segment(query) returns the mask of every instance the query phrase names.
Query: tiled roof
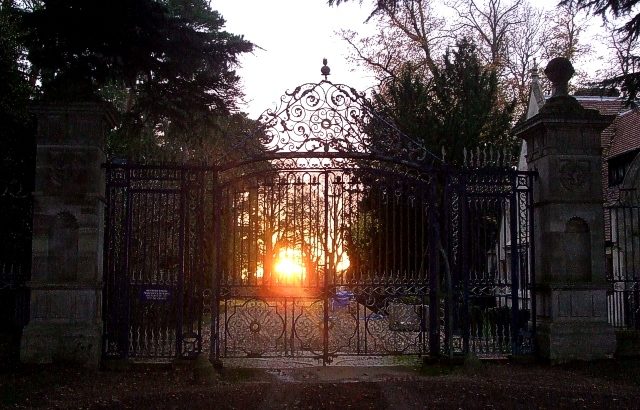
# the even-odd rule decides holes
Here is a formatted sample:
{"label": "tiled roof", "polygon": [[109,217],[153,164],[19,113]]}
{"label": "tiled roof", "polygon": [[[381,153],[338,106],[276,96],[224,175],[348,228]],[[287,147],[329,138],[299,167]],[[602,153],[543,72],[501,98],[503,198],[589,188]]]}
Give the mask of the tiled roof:
{"label": "tiled roof", "polygon": [[[624,100],[617,97],[579,96],[574,96],[584,108],[597,110],[604,115],[616,115],[616,117],[611,125],[604,130],[601,135],[601,143],[603,155],[602,168],[603,198],[606,203],[615,203],[618,199],[620,194],[618,186],[610,187],[608,183],[608,159],[621,154],[640,147],[640,111],[629,109],[626,105]],[[605,219],[605,231],[610,232],[610,221]]]}
{"label": "tiled roof", "polygon": [[625,100],[618,97],[610,97],[588,96],[574,96],[584,108],[597,110],[604,115],[616,115],[627,109],[625,105]]}
{"label": "tiled roof", "polygon": [[[627,107],[624,100],[618,97],[596,96],[574,96],[584,108],[597,110],[603,115],[615,115],[616,117],[612,124],[602,132],[601,136],[602,156],[603,154],[602,169],[603,197],[605,203],[615,203],[618,199],[620,194],[618,186],[608,187],[608,159],[640,148],[640,110]],[[536,115],[541,104],[536,97],[535,101],[530,95],[529,109],[534,111],[529,113],[529,117]],[[535,77],[532,81],[532,92],[541,92],[539,83]],[[605,220],[606,232],[610,230],[610,221]],[[526,155],[526,146],[521,151]],[[549,97],[544,96],[543,101]]]}
{"label": "tiled roof", "polygon": [[625,105],[625,100],[617,97],[582,96],[575,96],[584,108],[593,109],[597,109],[602,115],[615,115],[617,116],[612,125],[603,131],[601,140],[603,149],[603,156],[608,159],[640,147],[640,114],[638,110],[630,109]]}
{"label": "tiled roof", "polygon": [[620,114],[614,121],[612,125],[614,130],[615,136],[607,153],[607,158],[611,158],[624,153],[640,148],[640,111],[636,109],[628,110]]}

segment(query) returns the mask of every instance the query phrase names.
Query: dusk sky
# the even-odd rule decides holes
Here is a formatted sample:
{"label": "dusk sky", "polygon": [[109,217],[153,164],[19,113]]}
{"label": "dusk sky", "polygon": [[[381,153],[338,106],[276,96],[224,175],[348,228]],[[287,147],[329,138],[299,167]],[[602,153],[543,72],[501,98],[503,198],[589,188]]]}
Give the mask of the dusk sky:
{"label": "dusk sky", "polygon": [[328,7],[326,0],[283,0],[242,2],[235,0],[217,0],[212,2],[213,8],[221,12],[227,21],[226,28],[230,32],[243,35],[258,46],[252,55],[247,55],[242,58],[242,67],[239,71],[248,104],[241,108],[255,118],[266,109],[274,107],[281,95],[303,83],[321,81],[322,59],[326,57],[331,70],[330,80],[336,83],[344,83],[363,90],[373,85],[374,81],[370,74],[347,64],[346,59],[349,50],[348,45],[334,34],[337,29],[349,29],[362,32],[374,29],[373,24],[363,24],[370,10],[368,3],[361,6],[355,1],[336,7]]}
{"label": "dusk sky", "polygon": [[[364,24],[372,8],[371,1],[350,1],[337,7],[329,7],[326,0],[284,0],[259,1],[213,0],[212,7],[220,12],[226,20],[226,30],[241,35],[258,46],[252,54],[241,57],[242,66],[239,70],[247,103],[239,107],[253,118],[257,118],[264,110],[274,107],[286,90],[290,90],[303,83],[321,81],[320,70],[323,58],[327,58],[331,73],[330,80],[335,83],[344,83],[363,91],[375,84],[372,74],[347,62],[350,47],[335,34],[337,30],[348,29],[361,33],[371,33],[375,28],[374,23]],[[554,0],[531,1],[535,6],[550,9],[558,2]],[[600,28],[600,18],[591,18],[590,36]]]}

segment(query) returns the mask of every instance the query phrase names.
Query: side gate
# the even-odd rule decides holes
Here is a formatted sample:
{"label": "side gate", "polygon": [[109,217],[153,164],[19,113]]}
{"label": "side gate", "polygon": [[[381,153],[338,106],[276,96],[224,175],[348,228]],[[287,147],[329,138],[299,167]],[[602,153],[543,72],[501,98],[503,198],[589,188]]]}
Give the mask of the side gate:
{"label": "side gate", "polygon": [[444,351],[454,354],[467,353],[488,357],[507,354],[529,354],[534,352],[535,314],[534,281],[532,188],[534,173],[516,171],[506,167],[489,166],[460,169],[449,175],[445,211],[448,266],[440,270],[446,293],[452,295],[451,301],[445,305],[445,332]]}
{"label": "side gate", "polygon": [[616,329],[640,330],[640,201],[633,191],[623,192],[621,200],[605,207],[606,247],[607,277],[610,287],[608,294],[608,320]]}
{"label": "side gate", "polygon": [[211,172],[204,168],[170,166],[112,165],[107,166],[107,208],[105,236],[104,351],[105,357],[130,358],[169,358],[194,356],[202,350],[202,292],[207,283],[207,274],[211,269],[207,252],[211,242],[204,233],[211,225],[212,215],[205,215],[205,209],[211,209]]}

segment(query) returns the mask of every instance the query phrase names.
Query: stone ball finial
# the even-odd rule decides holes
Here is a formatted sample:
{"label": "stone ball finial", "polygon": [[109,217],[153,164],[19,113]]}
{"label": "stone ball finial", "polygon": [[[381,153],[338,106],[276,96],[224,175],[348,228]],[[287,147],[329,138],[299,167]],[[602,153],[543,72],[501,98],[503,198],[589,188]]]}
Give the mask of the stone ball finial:
{"label": "stone ball finial", "polygon": [[575,71],[570,61],[564,57],[557,57],[549,61],[544,71],[545,75],[549,78],[553,86],[552,97],[568,95],[568,83],[574,74]]}
{"label": "stone ball finial", "polygon": [[330,75],[330,69],[327,65],[327,60],[325,57],[323,60],[323,65],[321,69],[321,73],[325,78],[325,80],[327,80],[327,76]]}

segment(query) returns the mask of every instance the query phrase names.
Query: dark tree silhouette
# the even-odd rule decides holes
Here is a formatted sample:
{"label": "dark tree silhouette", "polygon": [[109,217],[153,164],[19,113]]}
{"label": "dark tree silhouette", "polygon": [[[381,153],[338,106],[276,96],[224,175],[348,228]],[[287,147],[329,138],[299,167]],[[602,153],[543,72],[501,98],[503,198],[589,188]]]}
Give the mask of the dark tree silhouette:
{"label": "dark tree silhouette", "polygon": [[[626,22],[618,29],[620,33],[624,34],[623,41],[635,41],[640,35],[640,13],[636,13],[639,0],[564,0],[559,3],[565,5],[575,2],[579,8],[591,11],[593,14],[601,16],[605,21],[611,16],[615,18],[627,18]],[[635,101],[640,89],[640,72],[631,72],[615,76],[605,80],[600,84],[606,87],[621,87],[622,92],[626,95],[628,104]],[[636,64],[640,61],[640,56],[630,54],[627,58]]]}
{"label": "dark tree silhouette", "polygon": [[[448,164],[462,165],[465,147],[468,151],[487,144],[512,150],[514,143],[509,133],[514,103],[498,104],[498,82],[495,72],[481,64],[474,43],[464,39],[457,42],[457,48],[445,54],[431,77],[425,78],[408,63],[396,78],[385,84],[373,97],[373,107],[379,116],[394,124],[404,133],[414,138],[421,139],[428,150],[438,153],[443,147],[447,150],[446,159]],[[434,177],[427,182],[408,176],[399,181],[398,170],[389,169],[378,173],[363,170],[358,174],[365,188],[359,207],[359,219],[347,237],[347,250],[351,264],[348,274],[353,281],[368,273],[400,278],[409,277],[427,279],[428,260],[440,255],[427,255],[430,241],[436,240],[435,229],[444,232],[446,221],[436,203],[446,203],[443,199],[445,194],[444,181]],[[385,135],[380,133],[373,120],[369,133],[374,144],[378,140],[384,143]],[[499,215],[495,212],[489,216],[493,217],[482,229],[494,229]],[[387,301],[384,297],[369,302],[379,309]],[[434,243],[432,249],[442,253],[442,243]],[[427,215],[436,211],[434,220]]]}
{"label": "dark tree silhouette", "polygon": [[21,53],[19,20],[2,6],[0,10],[0,80],[0,135],[2,146],[0,154],[0,231],[4,237],[0,245],[0,274],[4,264],[15,264],[21,266],[28,271],[30,264],[31,236],[31,216],[29,195],[33,188],[35,151],[34,131],[28,115],[28,106],[31,88],[24,75],[24,67],[20,62]]}
{"label": "dark tree silhouette", "polygon": [[25,261],[30,261],[30,219],[28,192],[32,191],[35,151],[34,132],[28,115],[28,105],[42,101],[107,101],[113,104],[121,121],[108,146],[119,153],[126,153],[133,145],[140,151],[163,147],[184,153],[186,140],[191,148],[205,146],[199,140],[210,138],[205,154],[218,155],[231,145],[225,142],[217,144],[225,133],[247,128],[254,123],[241,116],[228,116],[240,94],[237,75],[234,70],[239,54],[252,50],[252,44],[237,35],[224,31],[224,19],[203,0],[53,0],[19,1],[5,0],[0,3],[0,132],[2,142],[0,184],[1,226],[5,239],[2,248],[7,255],[18,256],[12,249],[23,249]]}
{"label": "dark tree silhouette", "polygon": [[40,98],[47,100],[93,100],[106,99],[114,104],[122,116],[122,128],[128,137],[141,136],[145,131],[161,129],[164,134],[178,133],[182,139],[191,135],[186,131],[212,117],[227,115],[241,94],[234,67],[240,54],[251,51],[253,45],[239,36],[223,31],[225,20],[203,0],[98,0],[94,1],[72,0],[44,0],[37,6],[28,10],[12,8],[19,17],[26,34],[23,38],[31,68],[31,76],[39,81]]}

